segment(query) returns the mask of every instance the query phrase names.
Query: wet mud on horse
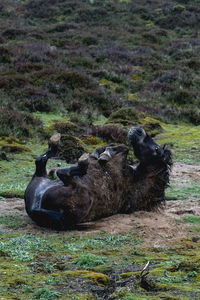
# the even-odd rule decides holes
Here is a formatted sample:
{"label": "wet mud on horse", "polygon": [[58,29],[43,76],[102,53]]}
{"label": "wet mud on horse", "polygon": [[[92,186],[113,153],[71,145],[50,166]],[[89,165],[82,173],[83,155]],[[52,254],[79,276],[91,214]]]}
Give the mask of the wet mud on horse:
{"label": "wet mud on horse", "polygon": [[55,147],[50,146],[49,150],[35,160],[36,168],[35,173],[25,192],[25,205],[27,213],[32,220],[38,225],[47,227],[58,230],[66,230],[73,225],[94,220],[112,215],[118,213],[130,213],[137,210],[150,210],[163,204],[165,189],[169,181],[169,172],[171,164],[171,152],[168,150],[159,146],[142,128],[132,127],[129,131],[128,138],[133,148],[135,155],[138,159],[139,163],[133,166],[129,165],[127,161],[128,147],[122,144],[117,146],[111,145],[103,147],[97,148],[94,153],[82,156],[79,160],[77,166],[63,169],[57,169],[57,180],[50,180],[47,175],[46,166],[48,159],[55,156]]}

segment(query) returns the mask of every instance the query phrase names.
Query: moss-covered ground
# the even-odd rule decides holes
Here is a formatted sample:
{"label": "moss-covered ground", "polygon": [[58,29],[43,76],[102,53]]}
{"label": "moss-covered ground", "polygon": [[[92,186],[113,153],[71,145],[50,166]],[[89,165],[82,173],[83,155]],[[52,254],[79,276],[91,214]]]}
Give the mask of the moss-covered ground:
{"label": "moss-covered ground", "polygon": [[[34,235],[29,234],[21,235],[14,233],[1,233],[0,250],[0,259],[1,263],[0,272],[0,287],[1,299],[120,299],[199,299],[200,295],[199,279],[200,275],[200,242],[198,238],[186,239],[168,244],[166,247],[143,247],[136,234],[113,235],[104,233],[94,234],[83,234],[79,232],[54,233],[48,237],[40,234]],[[142,272],[148,261],[149,263],[148,269]]]}

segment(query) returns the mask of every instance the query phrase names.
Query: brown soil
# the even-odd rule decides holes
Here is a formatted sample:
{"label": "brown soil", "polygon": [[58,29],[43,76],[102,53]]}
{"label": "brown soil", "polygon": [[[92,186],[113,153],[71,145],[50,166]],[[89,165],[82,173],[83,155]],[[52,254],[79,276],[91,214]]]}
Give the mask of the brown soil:
{"label": "brown soil", "polygon": [[[193,214],[192,215],[200,216],[200,195],[198,200],[196,197],[195,199],[191,198],[183,200],[173,200],[167,201],[165,208],[154,212],[140,211],[127,215],[123,214],[119,214],[90,223],[88,229],[85,231],[88,233],[102,231],[110,233],[126,233],[133,232],[140,236],[144,240],[144,244],[159,247],[166,242],[175,239],[179,239],[193,235],[193,233],[188,231],[188,225],[179,221],[183,215]],[[22,227],[19,231],[21,232],[37,234],[42,233],[48,235],[56,232],[36,226],[28,217],[24,209],[24,201],[21,199],[7,199],[1,202],[0,209],[0,216],[6,214],[20,214],[24,219],[24,223]],[[190,165],[179,163],[174,164],[171,176],[171,182],[185,185],[194,178],[200,181],[200,166]],[[0,230],[4,231],[7,229],[2,225],[0,225]]]}

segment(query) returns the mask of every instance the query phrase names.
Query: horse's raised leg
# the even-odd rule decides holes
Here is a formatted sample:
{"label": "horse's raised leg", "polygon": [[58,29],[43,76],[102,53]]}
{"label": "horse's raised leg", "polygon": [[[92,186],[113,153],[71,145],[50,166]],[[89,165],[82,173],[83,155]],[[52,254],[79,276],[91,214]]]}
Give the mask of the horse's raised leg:
{"label": "horse's raised leg", "polygon": [[48,151],[41,155],[36,158],[35,161],[36,168],[35,175],[39,177],[47,176],[46,166],[48,159],[54,157],[56,153],[51,147],[52,146],[50,146]]}
{"label": "horse's raised leg", "polygon": [[87,172],[87,166],[81,165],[76,165],[78,166],[68,168],[58,169],[56,173],[58,177],[66,186],[70,184],[74,176],[80,176],[80,177],[84,176]]}

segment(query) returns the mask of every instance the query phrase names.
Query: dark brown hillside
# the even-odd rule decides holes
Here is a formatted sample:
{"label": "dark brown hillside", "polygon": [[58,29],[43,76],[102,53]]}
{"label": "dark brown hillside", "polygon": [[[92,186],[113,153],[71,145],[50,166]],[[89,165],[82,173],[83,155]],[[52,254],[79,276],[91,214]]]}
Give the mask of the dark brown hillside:
{"label": "dark brown hillside", "polygon": [[1,1],[0,12],[0,57],[1,72],[0,79],[0,91],[1,107],[8,106],[12,109],[30,112],[40,111],[45,112],[74,112],[88,115],[88,110],[95,120],[97,114],[109,116],[112,111],[124,107],[132,107],[145,114],[167,120],[185,120],[199,125],[199,105],[200,97],[198,88],[200,81],[199,67],[200,63],[198,56],[200,44],[198,33],[200,21],[198,2],[194,1],[137,1],[62,1],[56,0],[14,1]]}

